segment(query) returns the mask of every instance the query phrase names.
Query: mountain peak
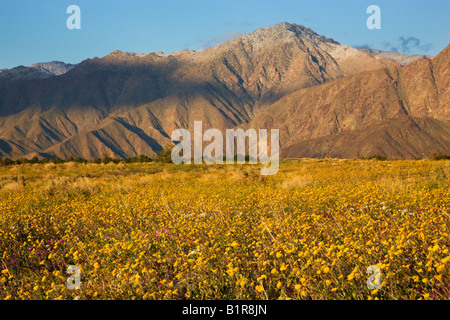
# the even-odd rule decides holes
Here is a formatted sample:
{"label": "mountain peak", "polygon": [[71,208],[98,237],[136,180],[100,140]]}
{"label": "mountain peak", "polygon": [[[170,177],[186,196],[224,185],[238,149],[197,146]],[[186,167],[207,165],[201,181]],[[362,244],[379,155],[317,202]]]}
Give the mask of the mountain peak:
{"label": "mountain peak", "polygon": [[282,22],[271,26],[263,27],[256,30],[255,32],[269,32],[273,30],[274,31],[282,32],[299,34],[304,33],[308,33],[316,35],[319,35],[313,31],[313,30],[302,25],[295,24],[295,23]]}
{"label": "mountain peak", "polygon": [[38,63],[28,66],[18,66],[11,69],[0,69],[0,81],[14,82],[21,80],[30,80],[43,79],[64,74],[74,68],[77,65],[71,64],[67,64],[63,62],[57,61],[48,62]]}
{"label": "mountain peak", "polygon": [[27,67],[32,68],[41,71],[50,75],[51,76],[61,75],[69,71],[75,67],[77,65],[71,64],[67,64],[63,62],[59,61],[50,61],[52,62],[37,63],[29,66]]}
{"label": "mountain peak", "polygon": [[227,52],[234,47],[242,48],[242,46],[253,52],[263,52],[268,48],[279,48],[287,44],[293,44],[298,47],[299,45],[304,48],[306,43],[313,47],[320,47],[323,45],[340,45],[340,43],[334,40],[318,34],[311,29],[304,26],[286,22],[282,22],[274,25],[257,29],[250,33],[243,34],[218,46],[211,47],[201,53],[209,51],[214,52],[219,51],[223,51]]}
{"label": "mountain peak", "polygon": [[302,25],[291,23],[283,22],[278,24],[266,27],[260,28],[249,34],[254,36],[261,37],[275,37],[279,40],[289,40],[297,38],[320,41],[323,42],[330,42],[336,44],[340,44],[340,43],[331,38],[327,38],[323,36],[318,34],[311,29]]}

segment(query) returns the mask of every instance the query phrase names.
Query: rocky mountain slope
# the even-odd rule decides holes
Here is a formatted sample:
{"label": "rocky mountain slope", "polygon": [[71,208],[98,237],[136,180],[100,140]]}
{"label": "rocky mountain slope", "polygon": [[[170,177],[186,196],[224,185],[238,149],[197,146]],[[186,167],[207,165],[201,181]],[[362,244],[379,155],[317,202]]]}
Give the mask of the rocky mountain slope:
{"label": "rocky mountain slope", "polygon": [[364,72],[324,84],[294,92],[261,111],[246,127],[264,127],[279,128],[283,157],[366,157],[374,155],[381,155],[393,158],[404,158],[427,157],[436,152],[450,154],[450,72],[449,64],[450,45],[435,58],[416,61],[404,67],[391,66],[372,71]]}
{"label": "rocky mountain slope", "polygon": [[14,81],[29,80],[42,79],[64,74],[76,66],[77,65],[63,63],[58,61],[53,61],[51,62],[34,64],[27,67],[23,66],[19,66],[11,69],[0,69],[0,82],[9,83],[16,82]]}
{"label": "rocky mountain slope", "polygon": [[388,51],[384,51],[375,49],[365,48],[359,48],[358,50],[368,53],[377,58],[389,59],[394,61],[400,65],[401,66],[405,66],[415,61],[425,59],[431,59],[434,57],[427,55],[416,55],[418,54],[408,55],[396,52]]}
{"label": "rocky mountain slope", "polygon": [[256,111],[299,89],[313,86],[366,70],[377,69],[387,64],[369,55],[326,38],[302,26],[283,23],[270,27],[263,28],[202,52],[184,51],[167,55],[162,53],[138,54],[116,51],[103,58],[86,60],[70,71],[60,76],[43,79],[0,84],[0,123],[1,151],[4,156],[18,157],[26,155],[100,157],[106,154],[117,157],[156,153],[168,142],[171,132],[178,127],[192,128],[194,120],[203,120],[205,128],[210,127],[225,129],[250,121]]}
{"label": "rocky mountain slope", "polygon": [[31,68],[42,71],[50,75],[50,76],[54,76],[61,75],[69,71],[75,67],[77,65],[71,64],[67,64],[63,62],[58,61],[54,61],[50,62],[33,64],[28,67]]}
{"label": "rocky mountain slope", "polygon": [[[401,116],[429,118],[429,126],[437,127],[434,120],[446,123],[448,117],[448,75],[442,71],[448,64],[448,57],[417,61],[402,69],[397,62],[354,49],[320,35],[305,27],[293,24],[284,23],[262,28],[201,52],[186,50],[170,54],[159,53],[139,54],[116,51],[102,58],[88,59],[63,74],[44,78],[37,77],[3,80],[0,72],[0,155],[12,158],[42,156],[97,158],[106,155],[114,157],[128,157],[142,154],[153,155],[169,142],[172,131],[179,127],[192,130],[194,121],[202,119],[204,130],[212,126],[221,130],[247,124],[256,128],[280,128],[282,132],[282,156],[325,155],[332,154],[326,150],[319,152],[322,142],[313,143],[313,139],[323,139],[332,135],[370,128],[376,131],[376,122]],[[446,149],[444,141],[438,135],[448,136],[443,130],[437,130],[434,140],[438,140],[444,147],[432,143],[427,151],[401,152],[402,156],[409,156]],[[302,152],[296,145],[307,142],[311,152]],[[40,64],[35,70],[42,73],[54,70]],[[346,157],[359,156],[359,151],[341,153]],[[404,148],[400,143],[392,148],[398,150]],[[387,154],[398,155],[386,149]]]}

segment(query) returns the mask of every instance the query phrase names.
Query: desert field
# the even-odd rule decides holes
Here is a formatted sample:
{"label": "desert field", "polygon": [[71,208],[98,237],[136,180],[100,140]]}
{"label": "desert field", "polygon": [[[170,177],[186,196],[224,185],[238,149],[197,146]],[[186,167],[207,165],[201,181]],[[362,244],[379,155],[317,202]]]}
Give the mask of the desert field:
{"label": "desert field", "polygon": [[[260,176],[260,165],[179,165],[156,163],[85,164],[72,162],[59,164],[25,164],[0,167],[0,299],[326,299],[450,299],[450,161],[418,160],[402,161],[302,159],[281,161],[278,175]],[[71,265],[80,267],[81,289],[69,290],[67,268]],[[380,269],[380,289],[369,289],[367,268],[377,265]]]}

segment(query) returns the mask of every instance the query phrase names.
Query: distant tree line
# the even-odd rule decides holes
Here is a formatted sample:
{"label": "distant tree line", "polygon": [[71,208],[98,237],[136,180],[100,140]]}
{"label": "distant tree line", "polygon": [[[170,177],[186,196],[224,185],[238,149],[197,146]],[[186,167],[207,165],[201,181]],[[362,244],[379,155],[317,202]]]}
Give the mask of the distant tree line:
{"label": "distant tree line", "polygon": [[[117,159],[106,155],[102,158],[90,159],[89,160],[78,157],[76,158],[71,156],[66,159],[55,157],[50,158],[50,157],[40,159],[36,156],[30,159],[24,158],[20,158],[16,160],[0,157],[0,166],[27,164],[34,164],[38,163],[42,164],[51,163],[58,164],[70,162],[83,163],[107,164],[110,163],[146,163],[151,162],[168,163],[172,163],[171,154],[173,146],[168,145],[153,158],[146,155],[141,155],[137,157],[133,157]],[[430,158],[433,160],[450,160],[450,155],[439,153],[433,153]],[[367,157],[362,157],[359,159],[372,159],[382,161],[388,160],[388,157],[377,155]],[[244,161],[249,162],[249,156],[247,154]],[[235,154],[235,161],[237,160],[237,156]],[[224,156],[224,162],[226,159]]]}
{"label": "distant tree line", "polygon": [[69,156],[66,160],[58,157],[45,157],[40,159],[36,156],[30,159],[24,158],[20,158],[15,160],[8,158],[0,157],[0,166],[16,165],[25,164],[44,164],[49,163],[58,164],[71,162],[82,163],[86,164],[89,163],[101,164],[116,163],[143,163],[154,162],[171,163],[171,152],[173,147],[169,145],[162,150],[154,157],[150,157],[146,155],[141,155],[136,157],[122,158],[114,158],[104,154],[104,158],[89,159],[89,160],[79,157]]}
{"label": "distant tree line", "polygon": [[71,157],[64,159],[56,157],[48,158],[44,158],[40,159],[36,156],[30,159],[25,158],[21,158],[14,160],[7,158],[0,157],[0,165],[6,166],[9,165],[32,164],[36,164],[38,163],[42,164],[51,163],[58,164],[70,162],[83,163],[94,163],[99,164],[103,163],[105,164],[113,162],[114,163],[125,163],[146,162],[150,162],[155,161],[157,157],[155,158],[151,158],[145,155],[142,155],[138,157],[133,157],[121,159],[114,158],[107,156],[102,158],[90,159],[89,160],[78,157]]}
{"label": "distant tree line", "polygon": [[[445,154],[441,153],[433,153],[429,158],[429,159],[434,160],[448,160],[450,159],[450,155]],[[371,155],[373,156],[365,157],[360,157],[360,159],[367,160],[376,160],[381,161],[392,160],[387,157],[382,155]],[[415,160],[420,160],[424,158],[422,158],[415,158]]]}
{"label": "distant tree line", "polygon": [[433,153],[431,157],[434,160],[450,160],[450,155],[445,154],[441,153]]}

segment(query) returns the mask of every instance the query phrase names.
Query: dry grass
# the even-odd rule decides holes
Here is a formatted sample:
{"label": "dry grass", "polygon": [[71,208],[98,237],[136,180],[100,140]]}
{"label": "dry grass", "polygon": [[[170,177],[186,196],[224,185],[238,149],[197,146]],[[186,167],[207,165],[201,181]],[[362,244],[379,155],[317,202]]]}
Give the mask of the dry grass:
{"label": "dry grass", "polygon": [[302,187],[310,185],[313,181],[313,177],[310,175],[304,175],[297,173],[288,173],[286,178],[282,181],[281,186],[281,187],[286,188],[291,188]]}
{"label": "dry grass", "polygon": [[62,176],[48,179],[42,186],[40,190],[45,195],[53,196],[58,194],[77,195],[77,194],[90,196],[100,192],[100,188],[98,183],[92,179],[85,177],[78,177],[74,178],[72,177]]}
{"label": "dry grass", "polygon": [[3,186],[4,189],[10,191],[20,191],[24,189],[24,184],[21,182],[9,182]]}

